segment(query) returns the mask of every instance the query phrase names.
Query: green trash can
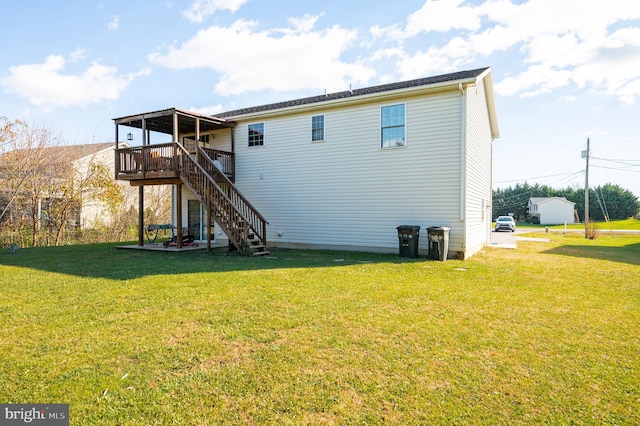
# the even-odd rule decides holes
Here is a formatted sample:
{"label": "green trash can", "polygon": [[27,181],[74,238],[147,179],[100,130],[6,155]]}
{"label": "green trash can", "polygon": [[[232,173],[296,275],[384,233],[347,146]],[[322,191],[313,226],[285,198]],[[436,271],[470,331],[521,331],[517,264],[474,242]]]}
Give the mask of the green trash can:
{"label": "green trash can", "polygon": [[450,227],[438,227],[436,226],[427,228],[429,253],[429,259],[433,260],[446,261],[448,256],[449,236]]}
{"label": "green trash can", "polygon": [[402,225],[397,227],[399,243],[399,254],[401,257],[412,258],[418,258],[418,252],[419,234],[420,226]]}

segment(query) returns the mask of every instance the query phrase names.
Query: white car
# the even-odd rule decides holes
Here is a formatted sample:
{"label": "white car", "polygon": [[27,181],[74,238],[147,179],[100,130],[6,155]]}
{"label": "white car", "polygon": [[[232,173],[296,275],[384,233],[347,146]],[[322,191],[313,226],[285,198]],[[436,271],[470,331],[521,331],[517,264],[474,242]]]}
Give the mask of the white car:
{"label": "white car", "polygon": [[512,232],[515,232],[516,225],[514,220],[513,217],[507,216],[500,216],[496,219],[495,224],[495,232],[497,232],[504,229],[504,230],[508,230]]}

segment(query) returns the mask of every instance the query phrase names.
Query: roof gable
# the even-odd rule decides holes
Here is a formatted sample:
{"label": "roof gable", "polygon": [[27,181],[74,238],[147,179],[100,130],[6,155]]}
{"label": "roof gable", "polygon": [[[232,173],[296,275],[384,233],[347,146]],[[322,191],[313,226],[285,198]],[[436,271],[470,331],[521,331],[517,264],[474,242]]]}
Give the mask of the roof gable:
{"label": "roof gable", "polygon": [[547,203],[555,200],[562,201],[562,202],[570,204],[575,205],[575,203],[567,200],[565,197],[531,197],[529,202],[533,205],[535,204],[539,205]]}

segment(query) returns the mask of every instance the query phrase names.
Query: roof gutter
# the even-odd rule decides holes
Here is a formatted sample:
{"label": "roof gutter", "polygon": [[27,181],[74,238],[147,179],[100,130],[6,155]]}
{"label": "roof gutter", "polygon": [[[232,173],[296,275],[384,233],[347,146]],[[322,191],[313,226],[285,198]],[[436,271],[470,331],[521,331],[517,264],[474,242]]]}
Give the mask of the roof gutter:
{"label": "roof gutter", "polygon": [[435,93],[456,90],[465,85],[477,84],[476,78],[472,77],[465,79],[431,84],[423,86],[417,86],[376,93],[366,94],[332,100],[275,109],[267,111],[262,111],[225,117],[226,120],[252,119],[257,117],[264,118],[273,117],[295,113],[347,106],[373,100],[384,100],[398,97],[408,93],[413,95]]}

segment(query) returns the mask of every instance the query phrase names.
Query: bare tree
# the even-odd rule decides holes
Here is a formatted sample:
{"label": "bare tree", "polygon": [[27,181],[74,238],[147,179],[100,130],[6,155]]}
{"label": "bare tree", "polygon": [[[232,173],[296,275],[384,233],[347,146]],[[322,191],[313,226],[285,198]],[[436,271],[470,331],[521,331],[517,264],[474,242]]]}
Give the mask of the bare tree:
{"label": "bare tree", "polygon": [[[95,147],[108,144],[68,145],[59,144],[60,138],[46,127],[31,126],[20,120],[11,121],[0,116],[0,230],[9,235],[9,242],[27,246],[63,244],[69,232],[83,241],[109,241],[129,239],[136,234],[138,212],[136,211],[137,189],[113,179],[113,172],[104,161],[109,162],[113,157],[106,154],[105,147]],[[171,195],[169,186],[145,187],[146,203],[145,216],[147,223],[169,223],[171,213]],[[84,229],[88,224],[93,230]]]}
{"label": "bare tree", "polygon": [[45,154],[45,148],[57,144],[59,139],[50,128],[30,126],[25,122],[18,120],[11,122],[3,118],[2,132],[3,152],[0,159],[0,177],[2,184],[3,205],[0,214],[0,220],[5,221],[8,214],[10,229],[19,231],[20,244],[24,246],[25,230],[30,234],[30,245],[35,246],[38,242],[42,202],[51,187],[51,183],[56,170],[48,161]]}

